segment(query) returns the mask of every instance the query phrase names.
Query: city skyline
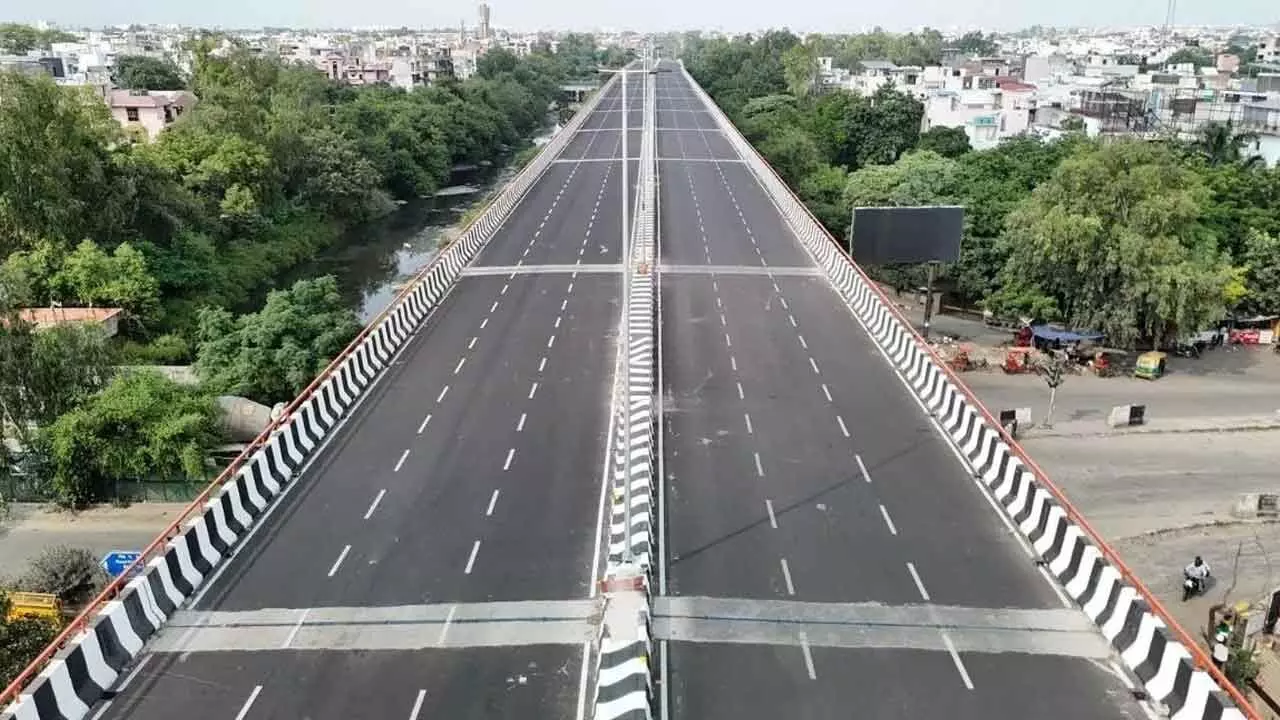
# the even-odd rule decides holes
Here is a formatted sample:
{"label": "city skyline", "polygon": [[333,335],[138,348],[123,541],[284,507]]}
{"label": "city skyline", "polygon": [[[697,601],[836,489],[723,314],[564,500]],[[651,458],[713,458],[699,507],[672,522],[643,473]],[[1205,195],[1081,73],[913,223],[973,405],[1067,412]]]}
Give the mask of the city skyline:
{"label": "city skyline", "polygon": [[[533,5],[502,2],[491,2],[493,27],[524,31],[545,30],[632,30],[644,32],[697,29],[739,32],[771,27],[788,27],[799,32],[862,32],[877,26],[899,32],[925,27],[962,30],[979,28],[1008,31],[1037,25],[1063,27],[1126,27],[1163,24],[1166,4],[1163,0],[1145,0],[1127,5],[1094,0],[1054,5],[1025,2],[998,2],[976,5],[927,0],[906,0],[890,5],[837,5],[819,0],[795,0],[782,6],[759,1],[705,0],[694,5],[673,0],[655,0],[638,13],[636,5],[592,0],[551,0]],[[461,21],[471,27],[477,25],[478,3],[471,0],[413,0],[379,9],[332,0],[282,0],[269,4],[240,0],[180,6],[158,0],[68,0],[51,13],[47,6],[26,6],[0,20],[23,22],[47,21],[66,27],[102,27],[128,23],[243,28],[271,26],[305,28],[408,27],[456,27]],[[1227,5],[1179,7],[1174,22],[1179,25],[1273,25],[1280,21],[1280,13],[1272,0],[1243,0]]]}

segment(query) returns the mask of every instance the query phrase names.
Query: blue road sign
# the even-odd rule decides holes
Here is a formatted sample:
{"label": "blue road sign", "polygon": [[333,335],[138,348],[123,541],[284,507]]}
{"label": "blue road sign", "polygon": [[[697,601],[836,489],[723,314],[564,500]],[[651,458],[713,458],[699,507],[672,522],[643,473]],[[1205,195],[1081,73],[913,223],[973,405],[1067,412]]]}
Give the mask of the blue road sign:
{"label": "blue road sign", "polygon": [[101,567],[113,578],[118,577],[135,561],[140,557],[141,553],[136,551],[112,551],[105,555],[100,563]]}

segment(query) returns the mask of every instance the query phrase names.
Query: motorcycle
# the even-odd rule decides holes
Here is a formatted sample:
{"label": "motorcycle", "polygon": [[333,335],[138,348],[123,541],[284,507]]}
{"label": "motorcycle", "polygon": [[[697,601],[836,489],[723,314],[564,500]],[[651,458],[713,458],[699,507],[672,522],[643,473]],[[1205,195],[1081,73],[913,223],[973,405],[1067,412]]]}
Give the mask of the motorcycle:
{"label": "motorcycle", "polygon": [[1183,594],[1183,601],[1186,602],[1193,596],[1201,594],[1205,589],[1207,582],[1207,578],[1203,579],[1198,579],[1188,574],[1184,573]]}

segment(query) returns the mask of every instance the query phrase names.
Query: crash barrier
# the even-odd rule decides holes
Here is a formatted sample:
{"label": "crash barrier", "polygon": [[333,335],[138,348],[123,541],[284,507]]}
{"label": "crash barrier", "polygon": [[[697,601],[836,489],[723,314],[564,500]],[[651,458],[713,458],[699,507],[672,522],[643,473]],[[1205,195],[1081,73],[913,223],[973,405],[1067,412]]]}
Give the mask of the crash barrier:
{"label": "crash barrier", "polygon": [[1020,429],[1024,429],[1030,427],[1032,417],[1031,414],[1031,408],[1026,407],[1011,409],[1004,409],[999,412],[999,424],[1011,436],[1016,438]]}
{"label": "crash barrier", "polygon": [[1231,512],[1233,516],[1244,519],[1258,518],[1273,519],[1280,517],[1280,494],[1272,493],[1244,493],[1238,495]]}
{"label": "crash barrier", "polygon": [[[642,134],[630,252],[625,272],[628,285],[623,319],[625,356],[621,351],[617,376],[623,378],[621,360],[625,357],[625,384],[615,396],[616,427],[613,440],[612,494],[607,567],[602,585],[608,606],[598,655],[594,720],[652,718],[652,691],[648,595],[657,540],[653,522],[656,424],[655,387],[655,282],[652,268],[654,263],[656,222],[655,96],[653,76],[645,75],[644,128]],[[627,612],[610,614],[619,604],[631,609]]]}
{"label": "crash barrier", "polygon": [[652,640],[648,571],[633,564],[623,564],[614,567],[610,577],[602,582],[605,603],[596,672],[597,680],[593,720],[652,720],[654,695],[651,658]]}
{"label": "crash barrier", "polygon": [[1096,625],[1144,687],[1148,697],[1162,704],[1177,718],[1259,718],[1241,694],[1225,678],[1202,651],[1022,449],[914,329],[892,303],[839,246],[682,66],[685,76],[802,242],[862,325],[964,457],[969,467],[1031,544],[1040,561]]}
{"label": "crash barrier", "polygon": [[1119,427],[1138,426],[1144,424],[1145,420],[1145,405],[1122,405],[1113,407],[1108,418],[1108,425],[1111,427]]}
{"label": "crash barrier", "polygon": [[615,81],[611,79],[489,204],[480,216],[399,294],[275,421],[144,552],[121,578],[138,577],[114,582],[0,695],[0,720],[78,720],[86,715],[165,622],[231,554],[236,545],[296,476],[327,434],[335,428],[450,288],[464,266],[472,260],[567,143]]}

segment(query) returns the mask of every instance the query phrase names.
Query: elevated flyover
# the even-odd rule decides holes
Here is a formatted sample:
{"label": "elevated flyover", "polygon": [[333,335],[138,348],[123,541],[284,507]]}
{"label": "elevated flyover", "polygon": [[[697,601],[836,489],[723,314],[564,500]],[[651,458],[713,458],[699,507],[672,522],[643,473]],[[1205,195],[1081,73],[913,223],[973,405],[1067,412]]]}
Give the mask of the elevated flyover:
{"label": "elevated flyover", "polygon": [[[1089,546],[1024,472],[1020,493],[1037,492],[1021,528],[1005,509],[1027,501],[990,495],[982,474],[1014,472],[1011,455],[989,469],[999,431],[980,430],[979,413],[956,393],[943,414],[927,408],[912,383],[929,365],[919,349],[909,374],[895,367],[915,344],[882,309],[871,328],[895,339],[888,349],[874,340],[856,308],[872,308],[871,290],[854,291],[852,264],[831,258],[830,239],[797,236],[794,214],[786,214],[780,184],[768,190],[761,177],[772,174],[678,65],[666,62],[657,90],[657,161],[660,183],[659,258],[664,554],[653,613],[654,635],[665,642],[660,660],[661,714],[702,720],[756,718],[1142,718],[1154,712],[1125,661],[1140,660],[1145,680],[1187,717],[1217,717],[1225,698],[1206,672],[1193,673],[1156,633],[1162,622],[1117,581]],[[1090,612],[1107,620],[1103,634],[1059,582],[1062,573],[1081,579],[1076,592],[1101,599]],[[963,408],[969,429],[954,437],[946,423]],[[838,267],[845,290],[827,278]],[[929,375],[940,389],[943,376],[934,367]]]}
{"label": "elevated flyover", "polygon": [[[1199,654],[1035,467],[921,345],[683,70],[668,62],[655,79],[615,80],[493,204],[299,400],[241,463],[145,554],[143,575],[114,588],[68,630],[60,651],[0,718],[409,718],[586,718],[686,718],[956,717],[961,718],[1137,718],[1171,709],[1178,718],[1256,717],[1235,707]],[[644,607],[606,603],[597,590],[610,559],[606,592],[627,592]],[[644,577],[614,574],[619,561]]]}

